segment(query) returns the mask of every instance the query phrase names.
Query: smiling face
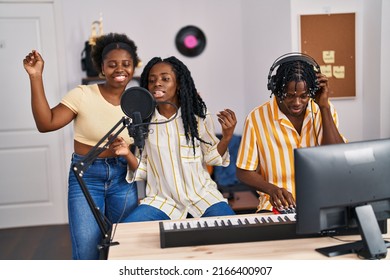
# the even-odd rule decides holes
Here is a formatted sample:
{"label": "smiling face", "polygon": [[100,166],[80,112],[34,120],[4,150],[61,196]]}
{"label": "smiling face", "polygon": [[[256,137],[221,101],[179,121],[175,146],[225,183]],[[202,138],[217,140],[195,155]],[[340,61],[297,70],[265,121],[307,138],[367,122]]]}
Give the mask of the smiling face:
{"label": "smiling face", "polygon": [[169,63],[161,62],[154,65],[151,69],[148,76],[148,89],[153,95],[157,101],[167,101],[173,103],[177,106],[179,106],[179,101],[177,93],[177,84],[176,75],[173,70],[172,66]]}
{"label": "smiling face", "polygon": [[[287,84],[286,91],[286,97],[282,101],[278,103],[280,110],[288,117],[300,117],[304,116],[306,109],[308,103],[310,98],[306,87],[306,83],[303,81],[296,82],[292,81]],[[280,101],[280,99],[277,100]]]}
{"label": "smiling face", "polygon": [[133,76],[134,72],[134,66],[133,59],[128,51],[121,49],[113,49],[107,53],[103,60],[102,67],[102,72],[104,73],[107,83],[111,86],[116,88],[121,87],[125,87],[129,83]]}

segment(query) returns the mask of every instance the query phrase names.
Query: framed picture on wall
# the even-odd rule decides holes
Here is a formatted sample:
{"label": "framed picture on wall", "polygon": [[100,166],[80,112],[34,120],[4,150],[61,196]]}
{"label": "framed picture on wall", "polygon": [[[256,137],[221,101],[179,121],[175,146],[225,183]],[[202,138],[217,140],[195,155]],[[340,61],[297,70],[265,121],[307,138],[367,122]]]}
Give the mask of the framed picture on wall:
{"label": "framed picture on wall", "polygon": [[355,42],[355,13],[344,13],[340,14],[300,15],[301,39],[301,52],[309,55],[315,59],[321,68],[321,72],[327,75],[329,79],[329,86],[332,91],[330,98],[351,98],[356,96]]}

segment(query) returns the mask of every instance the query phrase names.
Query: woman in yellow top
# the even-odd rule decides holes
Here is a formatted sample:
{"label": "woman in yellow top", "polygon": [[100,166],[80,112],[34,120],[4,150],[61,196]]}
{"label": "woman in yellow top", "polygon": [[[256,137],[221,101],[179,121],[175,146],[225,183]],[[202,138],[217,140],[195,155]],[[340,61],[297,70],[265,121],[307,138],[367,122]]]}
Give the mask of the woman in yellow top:
{"label": "woman in yellow top", "polygon": [[[92,50],[92,59],[99,73],[105,77],[105,82],[101,84],[81,85],[72,90],[55,107],[50,108],[46,97],[42,78],[43,74],[44,62],[40,54],[34,50],[26,56],[23,62],[30,79],[32,111],[39,132],[48,132],[57,130],[74,121],[74,152],[72,156],[71,165],[80,161],[115,125],[122,118],[123,114],[120,104],[121,95],[132,78],[138,61],[137,48],[133,41],[123,34],[109,33],[98,38]],[[83,175],[83,179],[96,205],[105,216],[113,223],[121,222],[121,217],[125,217],[138,205],[138,198],[136,186],[126,181],[127,163],[125,158],[118,156],[109,149],[103,151]],[[99,259],[99,252],[97,246],[102,238],[101,232],[90,208],[82,192],[79,184],[72,170],[69,171],[68,201],[68,212],[72,246],[72,259]],[[121,135],[127,145],[131,145],[132,139],[123,131]]]}

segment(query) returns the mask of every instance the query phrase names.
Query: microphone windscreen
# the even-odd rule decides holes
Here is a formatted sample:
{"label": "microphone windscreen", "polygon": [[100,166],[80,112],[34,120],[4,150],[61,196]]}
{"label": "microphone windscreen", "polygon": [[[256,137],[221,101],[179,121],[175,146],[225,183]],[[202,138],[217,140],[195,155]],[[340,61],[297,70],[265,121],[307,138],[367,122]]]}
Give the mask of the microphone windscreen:
{"label": "microphone windscreen", "polygon": [[147,89],[140,87],[130,87],[124,91],[121,97],[121,108],[125,115],[133,119],[133,112],[140,112],[142,120],[147,120],[153,113],[156,106],[156,102],[153,96]]}

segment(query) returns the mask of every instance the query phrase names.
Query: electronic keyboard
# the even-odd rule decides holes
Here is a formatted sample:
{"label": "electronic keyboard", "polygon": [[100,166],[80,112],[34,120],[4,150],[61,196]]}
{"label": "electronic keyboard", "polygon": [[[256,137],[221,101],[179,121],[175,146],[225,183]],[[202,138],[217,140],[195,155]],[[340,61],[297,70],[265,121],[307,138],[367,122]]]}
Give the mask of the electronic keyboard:
{"label": "electronic keyboard", "polygon": [[[315,237],[341,235],[350,235],[359,234],[358,228],[351,228],[334,231],[330,234],[323,233],[313,234],[296,234],[296,213],[280,214],[271,215],[257,214],[230,216],[224,216],[173,221],[159,221],[160,237],[160,244],[161,248],[188,246],[248,242],[277,240]],[[383,232],[388,230],[382,228],[388,224],[381,225]]]}

